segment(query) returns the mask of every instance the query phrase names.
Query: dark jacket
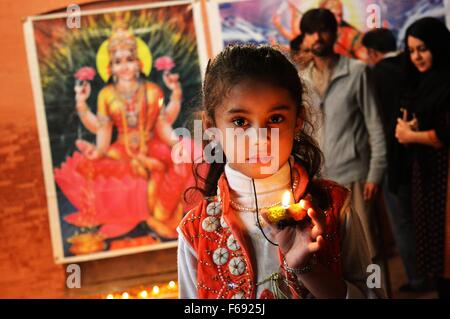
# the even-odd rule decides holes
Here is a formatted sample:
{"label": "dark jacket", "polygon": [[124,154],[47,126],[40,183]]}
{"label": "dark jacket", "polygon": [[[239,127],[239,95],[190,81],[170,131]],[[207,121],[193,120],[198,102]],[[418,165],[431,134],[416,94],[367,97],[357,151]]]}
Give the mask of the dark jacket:
{"label": "dark jacket", "polygon": [[398,142],[395,136],[395,130],[397,122],[397,118],[401,116],[400,108],[404,107],[401,102],[404,94],[404,84],[403,53],[394,57],[389,57],[382,60],[371,69],[370,74],[376,97],[377,104],[386,138],[387,156],[387,169],[388,183],[390,191],[395,192],[400,184],[405,184],[409,179],[410,151]]}

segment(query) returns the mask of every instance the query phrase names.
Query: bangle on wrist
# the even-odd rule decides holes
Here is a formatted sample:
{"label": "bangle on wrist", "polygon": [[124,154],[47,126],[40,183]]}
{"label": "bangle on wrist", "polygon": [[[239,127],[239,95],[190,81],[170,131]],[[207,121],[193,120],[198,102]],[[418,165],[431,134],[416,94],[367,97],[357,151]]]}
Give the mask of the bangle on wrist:
{"label": "bangle on wrist", "polygon": [[98,115],[97,116],[98,122],[101,127],[103,127],[107,125],[110,121],[110,118],[109,117],[105,115],[100,114]]}
{"label": "bangle on wrist", "polygon": [[88,107],[84,106],[79,107],[78,105],[76,108],[79,115],[79,116],[83,116],[87,114],[89,111]]}
{"label": "bangle on wrist", "polygon": [[283,258],[283,266],[286,271],[291,274],[298,275],[306,274],[311,272],[313,270],[313,266],[317,264],[317,258],[315,254],[313,254],[310,260],[306,266],[299,268],[293,268],[289,267],[287,263],[285,258]]}
{"label": "bangle on wrist", "polygon": [[85,117],[87,115],[88,111],[89,110],[84,110],[82,111],[78,111],[78,114],[80,118],[83,117]]}
{"label": "bangle on wrist", "polygon": [[174,93],[171,95],[170,102],[181,102],[182,98],[182,94],[181,92],[179,93]]}

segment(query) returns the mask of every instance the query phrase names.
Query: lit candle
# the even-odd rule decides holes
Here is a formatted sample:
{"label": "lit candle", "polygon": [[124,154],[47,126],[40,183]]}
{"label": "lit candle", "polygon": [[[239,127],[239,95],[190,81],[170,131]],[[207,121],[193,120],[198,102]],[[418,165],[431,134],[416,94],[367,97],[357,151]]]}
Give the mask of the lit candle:
{"label": "lit candle", "polygon": [[141,298],[146,299],[148,296],[148,292],[146,290],[142,290],[144,291],[141,291],[139,295],[140,295]]}
{"label": "lit candle", "polygon": [[129,298],[129,294],[126,292],[125,291],[122,295],[123,300],[124,299],[128,299]]}
{"label": "lit candle", "polygon": [[155,285],[152,290],[152,292],[154,295],[158,295],[160,291],[160,288],[156,285]]}
{"label": "lit candle", "polygon": [[112,294],[108,294],[106,298],[107,299],[114,299],[114,296]]}
{"label": "lit candle", "polygon": [[159,109],[162,109],[164,104],[164,98],[159,98],[158,103]]}
{"label": "lit candle", "polygon": [[173,281],[170,281],[168,285],[169,289],[175,289],[176,285],[177,284]]}

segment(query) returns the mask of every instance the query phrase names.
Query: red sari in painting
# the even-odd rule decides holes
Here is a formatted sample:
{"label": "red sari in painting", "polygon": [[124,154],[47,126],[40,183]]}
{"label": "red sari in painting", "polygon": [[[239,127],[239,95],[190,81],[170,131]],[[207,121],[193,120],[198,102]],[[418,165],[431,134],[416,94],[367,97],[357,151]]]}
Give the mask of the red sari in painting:
{"label": "red sari in painting", "polygon": [[[66,221],[78,227],[99,227],[98,234],[106,238],[113,238],[127,234],[140,223],[144,221],[162,238],[177,238],[176,228],[181,219],[185,209],[189,209],[183,201],[183,191],[194,183],[190,163],[174,165],[171,156],[171,147],[161,141],[153,131],[160,112],[159,99],[163,97],[162,90],[155,84],[143,81],[130,103],[123,100],[116,92],[113,85],[108,85],[98,94],[98,119],[109,121],[117,128],[118,136],[101,159],[89,160],[77,151],[55,171],[55,180],[66,197],[78,210],[65,217]],[[163,163],[164,169],[150,171],[136,158],[139,153]],[[127,118],[130,107],[136,116],[132,126]],[[191,141],[185,141],[185,146],[192,146]]]}

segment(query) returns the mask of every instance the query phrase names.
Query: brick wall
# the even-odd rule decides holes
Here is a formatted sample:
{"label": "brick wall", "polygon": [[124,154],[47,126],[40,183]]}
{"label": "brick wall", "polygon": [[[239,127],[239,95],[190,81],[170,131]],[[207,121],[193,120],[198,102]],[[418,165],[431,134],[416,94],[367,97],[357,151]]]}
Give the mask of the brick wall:
{"label": "brick wall", "polygon": [[[149,284],[160,281],[165,282],[176,279],[176,249],[165,250],[81,263],[82,277],[82,290],[65,290],[65,269],[63,265],[56,265],[53,260],[46,200],[33,98],[27,63],[22,27],[22,19],[27,16],[40,14],[64,8],[74,1],[54,0],[39,1],[29,0],[24,1],[2,0],[0,4],[0,165],[0,298],[56,298],[75,297],[106,292],[134,285]],[[99,0],[99,4],[89,5],[96,8],[102,5]],[[91,2],[79,0],[75,3]],[[115,5],[122,5],[119,0]]]}

